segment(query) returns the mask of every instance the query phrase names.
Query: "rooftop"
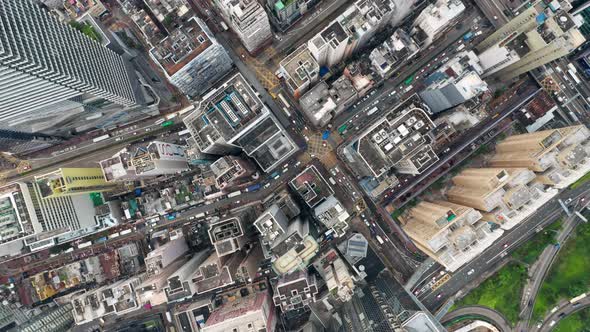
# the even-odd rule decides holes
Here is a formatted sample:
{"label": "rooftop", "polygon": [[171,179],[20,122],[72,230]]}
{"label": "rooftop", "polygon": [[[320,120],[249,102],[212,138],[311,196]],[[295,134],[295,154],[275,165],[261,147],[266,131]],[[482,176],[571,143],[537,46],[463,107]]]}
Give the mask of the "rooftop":
{"label": "rooftop", "polygon": [[198,21],[195,16],[186,22],[184,26],[179,27],[175,29],[165,38],[155,45],[150,51],[159,62],[169,76],[173,75],[199,55],[205,50],[212,45],[212,41]]}
{"label": "rooftop", "polygon": [[291,179],[290,184],[305,201],[310,207],[314,207],[330,196],[334,194],[334,192],[329,184],[325,180],[316,167],[313,165],[308,167],[299,174],[292,180]]}
{"label": "rooftop", "polygon": [[356,143],[356,150],[366,165],[376,177],[380,177],[403,160],[408,158],[412,161],[420,161],[429,156],[436,157],[429,147],[432,138],[428,135],[434,127],[434,125],[427,113],[410,99],[408,99],[388,113],[360,135]]}
{"label": "rooftop", "polygon": [[309,50],[305,44],[300,46],[297,50],[290,54],[279,63],[284,72],[288,75],[287,79],[287,84],[291,86],[293,90],[297,90],[300,87],[316,79],[319,74],[319,66]]}

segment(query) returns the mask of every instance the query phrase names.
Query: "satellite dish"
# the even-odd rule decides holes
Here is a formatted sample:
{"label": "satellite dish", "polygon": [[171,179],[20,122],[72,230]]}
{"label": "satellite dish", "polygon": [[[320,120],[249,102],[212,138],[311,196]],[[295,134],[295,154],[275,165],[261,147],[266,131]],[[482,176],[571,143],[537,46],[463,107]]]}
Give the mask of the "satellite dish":
{"label": "satellite dish", "polygon": [[359,267],[359,271],[363,272],[364,270],[365,272],[365,266],[364,265],[360,265]]}

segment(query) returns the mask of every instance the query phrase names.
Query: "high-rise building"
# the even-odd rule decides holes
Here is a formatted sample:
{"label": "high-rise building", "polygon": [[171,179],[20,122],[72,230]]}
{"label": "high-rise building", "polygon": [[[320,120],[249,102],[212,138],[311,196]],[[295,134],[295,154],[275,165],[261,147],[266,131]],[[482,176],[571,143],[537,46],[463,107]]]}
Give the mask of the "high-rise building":
{"label": "high-rise building", "polygon": [[277,317],[268,287],[265,283],[258,283],[256,284],[250,284],[241,288],[233,289],[216,296],[215,302],[221,304],[212,311],[207,319],[204,328],[200,331],[205,332],[248,331],[259,331],[274,332],[276,327]]}
{"label": "high-rise building", "polygon": [[586,41],[570,14],[571,5],[568,0],[552,1],[547,6],[545,1],[537,1],[491,35],[477,46],[484,71],[486,76],[493,75],[503,79],[511,79],[538,67],[567,55],[576,49]]}
{"label": "high-rise building", "polygon": [[280,308],[283,313],[291,310],[298,310],[316,301],[316,295],[318,294],[318,290],[315,275],[308,273],[308,271],[298,271],[281,277],[273,288],[273,303]]}
{"label": "high-rise building", "polygon": [[244,227],[244,223],[241,217],[233,217],[215,222],[211,222],[208,231],[211,242],[214,246],[219,257],[229,255],[241,249],[245,245],[246,241]]}
{"label": "high-rise building", "polygon": [[305,14],[322,0],[267,0],[266,5],[270,14],[269,16],[270,20],[276,28],[282,31],[286,30]]}
{"label": "high-rise building", "polygon": [[348,228],[348,220],[350,217],[349,213],[335,196],[331,195],[321,203],[314,208],[313,212],[317,220],[318,220],[326,227],[334,231],[334,236],[336,237],[343,236]]}
{"label": "high-rise building", "polygon": [[289,135],[262,101],[241,74],[235,74],[203,97],[197,109],[185,117],[183,121],[190,132],[194,143],[200,152],[209,154],[224,155],[235,153],[242,151],[255,160],[262,170],[267,172],[275,168],[296,152],[298,148]]}
{"label": "high-rise building", "polygon": [[408,33],[401,29],[397,29],[386,41],[372,50],[369,56],[373,69],[383,77],[388,77],[397,71],[405,63],[419,52],[420,48],[412,37]]}
{"label": "high-rise building", "polygon": [[89,195],[73,195],[42,198],[41,191],[36,183],[24,183],[19,182],[0,188],[0,208],[3,212],[0,230],[0,246],[12,248],[10,254],[18,254],[25,245],[33,251],[53,246],[56,242],[86,235],[117,224],[120,218],[113,205],[102,204],[101,206],[96,206]]}
{"label": "high-rise building", "polygon": [[278,205],[274,204],[261,214],[253,224],[261,235],[262,244],[270,246],[278,239],[287,232],[289,221]]}
{"label": "high-rise building", "polygon": [[445,267],[448,271],[455,271],[464,264],[478,255],[489,246],[503,234],[503,229],[493,230],[487,220],[483,220],[481,212],[469,207],[444,201],[429,202],[423,201],[408,211],[400,218],[404,230],[418,248]]}
{"label": "high-rise building", "polygon": [[12,153],[18,155],[24,155],[50,147],[60,143],[64,140],[59,137],[40,134],[36,134],[6,130],[0,130],[0,151]]}
{"label": "high-rise building", "polygon": [[35,176],[35,182],[40,194],[43,199],[52,197],[56,197],[86,193],[107,191],[113,189],[115,184],[107,182],[104,178],[101,168],[61,168],[43,175]]}
{"label": "high-rise building", "polygon": [[345,302],[350,301],[354,293],[355,286],[354,281],[355,279],[348,267],[336,250],[332,249],[315,262],[314,265],[321,274],[325,281],[329,291],[336,299]]}
{"label": "high-rise building", "polygon": [[223,156],[210,165],[212,171],[215,175],[216,180],[216,184],[219,189],[223,189],[227,187],[231,187],[239,184],[240,180],[246,180],[254,172],[254,168],[246,161],[240,158],[233,156]]}
{"label": "high-rise building", "polygon": [[325,127],[333,117],[341,113],[350,106],[357,100],[359,95],[352,82],[346,75],[342,75],[330,85],[323,81],[317,84],[310,90],[303,95],[299,100],[300,105],[304,113],[314,126],[319,127]]}
{"label": "high-rise building", "polygon": [[479,63],[479,59],[473,51],[468,52],[464,51],[459,53],[426,78],[425,83],[428,87],[419,93],[420,96],[428,106],[432,113],[437,113],[457,106],[477,97],[488,90],[487,83],[479,77],[484,72]]}
{"label": "high-rise building", "polygon": [[424,40],[421,46],[424,47],[429,45],[446,31],[456,25],[454,24],[460,20],[461,15],[465,10],[465,6],[461,0],[437,0],[436,2],[427,6],[418,16],[413,23],[414,29],[414,33],[423,33],[425,36]]}
{"label": "high-rise building", "polygon": [[0,120],[6,121],[32,113],[43,107],[87,94],[125,106],[130,106],[136,103],[130,79],[130,73],[121,56],[102,46],[73,28],[62,23],[33,1],[3,0],[0,4],[0,22],[7,30],[10,26],[10,32],[0,35],[0,69],[3,73],[0,77]]}
{"label": "high-rise building", "polygon": [[220,9],[226,21],[237,35],[249,53],[256,53],[271,40],[272,34],[267,13],[259,2],[255,0],[215,0],[215,2]]}
{"label": "high-rise building", "polygon": [[494,167],[525,167],[537,173],[537,181],[550,185],[565,185],[574,181],[590,169],[590,164],[588,156],[590,130],[582,125],[546,130],[530,133],[511,136],[496,145],[496,154],[490,159],[489,164]]}
{"label": "high-rise building", "polygon": [[153,47],[150,51],[150,55],[162,69],[171,83],[178,87],[182,92],[192,97],[198,97],[205,93],[227,74],[232,70],[233,62],[225,49],[217,41],[204,22],[196,17],[191,17],[184,25],[177,28]]}
{"label": "high-rise building", "polygon": [[291,53],[280,62],[279,69],[276,76],[283,78],[292,95],[296,98],[298,98],[306,92],[319,78],[319,73],[320,67],[316,60],[313,56],[310,51],[305,45],[301,45],[298,49]]}

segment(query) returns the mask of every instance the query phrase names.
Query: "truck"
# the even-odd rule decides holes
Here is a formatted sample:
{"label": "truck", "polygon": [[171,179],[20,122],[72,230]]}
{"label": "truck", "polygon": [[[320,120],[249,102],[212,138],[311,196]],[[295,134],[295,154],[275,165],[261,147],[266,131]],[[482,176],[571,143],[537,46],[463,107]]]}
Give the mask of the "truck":
{"label": "truck", "polygon": [[95,138],[93,140],[94,143],[102,141],[108,139],[110,136],[110,134],[104,134],[106,135],[102,135]]}
{"label": "truck", "polygon": [[575,73],[577,73],[577,69],[571,62],[567,64],[567,67]]}
{"label": "truck", "polygon": [[378,242],[382,245],[384,244],[384,240],[383,239],[380,235],[376,235],[376,238]]}
{"label": "truck", "polygon": [[568,72],[569,74],[573,79],[576,83],[576,84],[580,84],[581,82],[579,78],[578,78],[576,74],[572,69],[568,69]]}
{"label": "truck", "polygon": [[466,45],[462,44],[458,46],[456,50],[459,51],[463,50],[465,47],[465,46]]}
{"label": "truck", "polygon": [[258,190],[262,187],[261,186],[260,184],[254,184],[249,186],[248,186],[245,191],[246,192],[253,192]]}
{"label": "truck", "polygon": [[239,190],[237,191],[232,192],[227,195],[228,198],[239,196],[241,193],[241,191]]}
{"label": "truck", "polygon": [[131,233],[131,229],[127,229],[122,231],[118,234],[123,235],[129,234]]}

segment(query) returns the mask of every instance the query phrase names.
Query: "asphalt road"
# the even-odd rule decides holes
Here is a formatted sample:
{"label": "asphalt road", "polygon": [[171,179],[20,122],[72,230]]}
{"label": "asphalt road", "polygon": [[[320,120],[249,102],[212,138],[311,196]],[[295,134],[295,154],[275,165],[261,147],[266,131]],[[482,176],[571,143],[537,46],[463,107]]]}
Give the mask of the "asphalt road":
{"label": "asphalt road", "polygon": [[[554,221],[564,213],[557,200],[560,198],[564,200],[568,198],[578,198],[587,195],[590,191],[590,183],[587,182],[575,189],[566,189],[561,192],[555,197],[518,225],[511,230],[505,232],[500,241],[495,243],[473,260],[454,273],[449,280],[436,290],[421,294],[419,298],[428,309],[434,312],[445,302],[449,299],[455,296],[463,289],[465,285],[480,278],[495,263],[502,258],[502,252],[510,252],[517,248],[535,234],[537,228],[546,226]],[[468,272],[472,269],[475,272],[468,276]]]}
{"label": "asphalt road", "polygon": [[[412,74],[429,67],[430,62],[444,53],[446,49],[472,29],[474,20],[480,17],[480,13],[473,7],[468,7],[468,11],[464,15],[463,24],[458,29],[454,28],[450,30],[439,39],[438,39],[429,47],[418,54],[419,56],[404,66],[405,69],[400,71],[392,77],[388,79],[380,86],[374,89],[375,93],[365,100],[358,103],[356,107],[351,107],[336,117],[332,121],[333,127],[337,128],[350,121],[355,119],[357,113],[365,112],[371,108],[376,100],[380,101],[382,111],[388,111],[384,105],[393,105],[401,96],[401,92],[397,91],[396,95],[389,95],[394,91],[399,90],[399,86]],[[355,123],[354,126],[362,128],[363,123]],[[382,116],[383,112],[377,112],[374,117]],[[407,91],[403,94],[411,94],[413,91]]]}
{"label": "asphalt road", "polygon": [[552,330],[556,327],[559,321],[576,312],[583,309],[590,307],[590,297],[585,297],[574,304],[569,302],[562,302],[556,311],[548,315],[544,320],[540,326],[536,324],[530,328],[530,332],[548,332]]}
{"label": "asphalt road", "polygon": [[484,317],[486,321],[492,323],[495,327],[499,328],[501,332],[509,332],[512,330],[508,321],[503,314],[495,310],[482,306],[470,306],[468,307],[462,307],[449,313],[442,318],[441,323],[449,322],[457,318],[464,316],[477,316]]}

